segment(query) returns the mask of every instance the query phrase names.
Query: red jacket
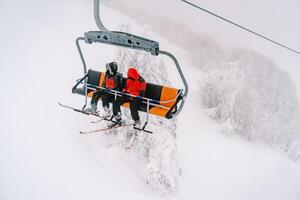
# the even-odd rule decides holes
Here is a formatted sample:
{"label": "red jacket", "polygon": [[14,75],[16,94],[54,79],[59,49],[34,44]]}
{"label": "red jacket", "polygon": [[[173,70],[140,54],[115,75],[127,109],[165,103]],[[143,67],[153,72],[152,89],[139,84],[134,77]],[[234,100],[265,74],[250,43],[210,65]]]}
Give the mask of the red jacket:
{"label": "red jacket", "polygon": [[106,72],[105,76],[102,86],[102,87],[107,88],[113,90],[117,90],[121,91],[122,85],[122,74],[118,73],[116,73],[112,75],[111,75],[107,73]]}
{"label": "red jacket", "polygon": [[123,90],[123,92],[126,92],[133,95],[138,96],[143,96],[145,95],[146,85],[145,80],[140,76],[135,68],[129,68],[128,71],[127,76],[128,76],[125,87]]}

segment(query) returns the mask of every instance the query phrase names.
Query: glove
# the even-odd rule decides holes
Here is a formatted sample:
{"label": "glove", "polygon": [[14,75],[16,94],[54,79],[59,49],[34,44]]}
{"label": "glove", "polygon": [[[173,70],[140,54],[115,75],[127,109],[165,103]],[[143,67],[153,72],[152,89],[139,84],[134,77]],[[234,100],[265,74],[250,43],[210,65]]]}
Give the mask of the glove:
{"label": "glove", "polygon": [[145,91],[143,90],[142,89],[139,93],[139,96],[143,97],[145,95]]}
{"label": "glove", "polygon": [[106,88],[103,88],[102,91],[106,93],[108,93],[110,90]]}
{"label": "glove", "polygon": [[143,97],[141,96],[137,96],[134,98],[139,99],[141,99],[142,101]]}

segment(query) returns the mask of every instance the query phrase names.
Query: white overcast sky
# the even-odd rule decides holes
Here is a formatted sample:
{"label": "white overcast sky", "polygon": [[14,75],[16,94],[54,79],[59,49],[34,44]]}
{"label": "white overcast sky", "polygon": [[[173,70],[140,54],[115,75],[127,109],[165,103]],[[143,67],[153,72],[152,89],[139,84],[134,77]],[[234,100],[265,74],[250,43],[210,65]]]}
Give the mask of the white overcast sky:
{"label": "white overcast sky", "polygon": [[[103,0],[104,4],[109,4],[111,8],[118,7],[119,2],[123,2],[127,5],[138,10],[136,14],[137,18],[146,14],[154,16],[160,16],[169,17],[175,21],[179,22],[200,33],[207,34],[213,39],[219,42],[225,47],[243,47],[265,55],[271,59],[281,68],[288,72],[298,88],[298,93],[300,98],[300,79],[298,78],[300,74],[300,55],[289,51],[272,43],[223,21],[204,12],[190,6],[180,0],[166,0],[162,1],[158,0],[147,1],[135,0]],[[213,0],[191,0],[189,1],[243,26],[300,52],[300,0],[289,0],[285,1],[279,0],[254,0],[250,1],[244,0],[225,0],[221,1]],[[110,25],[104,14],[103,18],[104,24]],[[120,18],[120,23],[127,23]]]}

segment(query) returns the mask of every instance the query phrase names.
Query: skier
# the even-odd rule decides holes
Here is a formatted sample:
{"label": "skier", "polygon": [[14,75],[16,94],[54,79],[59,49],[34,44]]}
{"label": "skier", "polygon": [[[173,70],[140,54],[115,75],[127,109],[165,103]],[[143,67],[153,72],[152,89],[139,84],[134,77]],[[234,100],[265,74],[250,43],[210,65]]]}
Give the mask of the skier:
{"label": "skier", "polygon": [[[102,98],[102,103],[104,111],[104,118],[107,118],[111,116],[111,111],[109,108],[109,103],[111,100],[114,104],[115,99],[115,95],[108,92],[104,90],[107,89],[121,91],[122,89],[122,84],[123,78],[122,74],[117,72],[118,68],[118,66],[116,62],[106,63],[106,71],[104,80],[102,86],[102,87],[106,89],[100,89],[95,92],[94,93],[92,97],[91,104],[92,105],[84,110],[87,112],[92,113],[96,113],[97,111],[97,105],[100,98]],[[113,114],[115,117],[118,113],[116,109],[113,109]]]}
{"label": "skier", "polygon": [[[127,75],[128,76],[122,92],[127,94],[121,95],[123,96],[116,98],[118,99],[114,102],[114,106],[121,120],[121,114],[120,105],[121,105],[127,102],[130,102],[130,106],[131,116],[134,121],[134,127],[139,128],[141,127],[140,119],[138,111],[140,105],[142,101],[141,96],[142,98],[145,94],[146,87],[146,83],[142,76],[138,73],[136,69],[132,67],[131,66],[128,70]],[[132,95],[134,96],[129,96]]]}

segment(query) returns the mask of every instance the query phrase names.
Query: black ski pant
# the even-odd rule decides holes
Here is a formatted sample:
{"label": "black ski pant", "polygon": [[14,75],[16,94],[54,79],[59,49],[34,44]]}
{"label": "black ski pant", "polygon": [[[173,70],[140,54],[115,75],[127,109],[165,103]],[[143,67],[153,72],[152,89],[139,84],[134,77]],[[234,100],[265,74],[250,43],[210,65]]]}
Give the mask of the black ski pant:
{"label": "black ski pant", "polygon": [[125,97],[121,96],[123,97],[118,97],[116,101],[114,102],[113,107],[115,108],[112,108],[118,112],[121,112],[120,106],[125,103],[128,102],[130,102],[130,106],[131,116],[134,121],[136,121],[140,119],[138,110],[140,105],[141,105],[142,99],[138,98],[127,97],[127,96]]}
{"label": "black ski pant", "polygon": [[[94,93],[92,97],[91,104],[95,106],[97,106],[98,102],[101,97],[102,101],[102,106],[105,107],[109,108],[109,102],[112,102],[113,104],[113,106],[115,102],[115,95],[105,92],[103,90],[99,90],[95,92]],[[118,110],[116,110],[115,106],[114,106],[113,107],[113,114],[115,117],[118,113]]]}

